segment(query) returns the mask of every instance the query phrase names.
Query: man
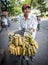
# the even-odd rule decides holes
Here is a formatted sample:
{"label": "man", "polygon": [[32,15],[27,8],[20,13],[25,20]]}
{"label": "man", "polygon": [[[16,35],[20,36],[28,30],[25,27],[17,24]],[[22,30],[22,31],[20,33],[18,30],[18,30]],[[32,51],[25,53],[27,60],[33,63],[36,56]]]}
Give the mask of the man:
{"label": "man", "polygon": [[28,31],[32,34],[32,38],[36,39],[35,38],[36,32],[38,21],[37,23],[37,19],[36,16],[32,15],[30,12],[30,6],[26,4],[25,3],[22,7],[22,10],[23,14],[24,15],[20,16],[19,22],[20,20],[20,26],[21,30],[25,28],[26,30],[30,30]]}
{"label": "man", "polygon": [[[19,22],[20,20],[20,27],[21,31],[23,29],[28,30],[28,33],[29,31],[32,35],[32,38],[35,39],[36,31],[38,22],[37,24],[37,20],[35,16],[30,13],[30,6],[26,4],[25,3],[22,7],[22,10],[23,14],[24,15],[20,16]],[[28,60],[28,59],[27,55],[25,58],[25,59]],[[22,64],[23,60],[24,56],[21,61]],[[27,65],[28,63],[28,61],[27,61]]]}

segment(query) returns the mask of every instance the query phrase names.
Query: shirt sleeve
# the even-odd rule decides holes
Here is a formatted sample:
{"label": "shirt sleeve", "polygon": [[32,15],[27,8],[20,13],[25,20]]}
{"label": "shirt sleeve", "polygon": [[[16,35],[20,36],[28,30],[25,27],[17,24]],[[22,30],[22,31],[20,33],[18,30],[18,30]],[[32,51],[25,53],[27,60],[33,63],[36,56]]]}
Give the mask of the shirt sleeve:
{"label": "shirt sleeve", "polygon": [[18,22],[18,26],[19,24],[18,30],[19,30],[23,29],[21,27],[21,17],[19,15]]}

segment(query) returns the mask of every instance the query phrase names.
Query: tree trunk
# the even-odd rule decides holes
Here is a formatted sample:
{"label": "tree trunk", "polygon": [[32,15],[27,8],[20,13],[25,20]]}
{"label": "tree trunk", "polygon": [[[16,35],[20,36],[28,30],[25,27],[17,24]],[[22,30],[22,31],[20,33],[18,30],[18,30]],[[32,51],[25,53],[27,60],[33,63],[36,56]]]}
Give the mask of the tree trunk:
{"label": "tree trunk", "polygon": [[33,1],[34,0],[31,0],[30,4],[30,8],[31,8]]}

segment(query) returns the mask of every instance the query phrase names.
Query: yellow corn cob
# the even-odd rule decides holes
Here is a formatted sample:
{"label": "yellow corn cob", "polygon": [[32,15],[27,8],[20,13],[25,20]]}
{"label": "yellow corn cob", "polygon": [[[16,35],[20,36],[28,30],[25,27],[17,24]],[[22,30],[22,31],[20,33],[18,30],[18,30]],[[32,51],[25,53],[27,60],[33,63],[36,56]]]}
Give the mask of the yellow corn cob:
{"label": "yellow corn cob", "polygon": [[34,46],[32,47],[33,51],[33,54],[37,53],[36,52],[36,50]]}
{"label": "yellow corn cob", "polygon": [[18,37],[15,37],[14,35],[12,43],[13,42],[17,47],[19,42],[18,40]]}
{"label": "yellow corn cob", "polygon": [[38,44],[35,40],[34,42],[35,48],[38,49]]}
{"label": "yellow corn cob", "polygon": [[18,41],[19,44],[17,45],[22,45],[22,38],[20,36],[18,40],[19,42]]}
{"label": "yellow corn cob", "polygon": [[15,55],[17,55],[17,50],[15,46]]}
{"label": "yellow corn cob", "polygon": [[9,50],[11,54],[14,54],[14,50],[15,46],[12,44],[10,44],[8,50],[8,52]]}
{"label": "yellow corn cob", "polygon": [[21,55],[21,51],[22,51],[21,47],[17,46],[16,48],[17,52],[17,55]]}

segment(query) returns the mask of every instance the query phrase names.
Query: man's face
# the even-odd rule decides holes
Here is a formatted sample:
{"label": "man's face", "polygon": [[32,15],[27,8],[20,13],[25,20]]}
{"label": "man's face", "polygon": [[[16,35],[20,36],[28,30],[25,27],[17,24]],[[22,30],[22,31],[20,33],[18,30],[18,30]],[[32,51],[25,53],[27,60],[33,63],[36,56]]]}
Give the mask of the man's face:
{"label": "man's face", "polygon": [[30,8],[27,8],[23,10],[24,15],[29,15],[30,11]]}

